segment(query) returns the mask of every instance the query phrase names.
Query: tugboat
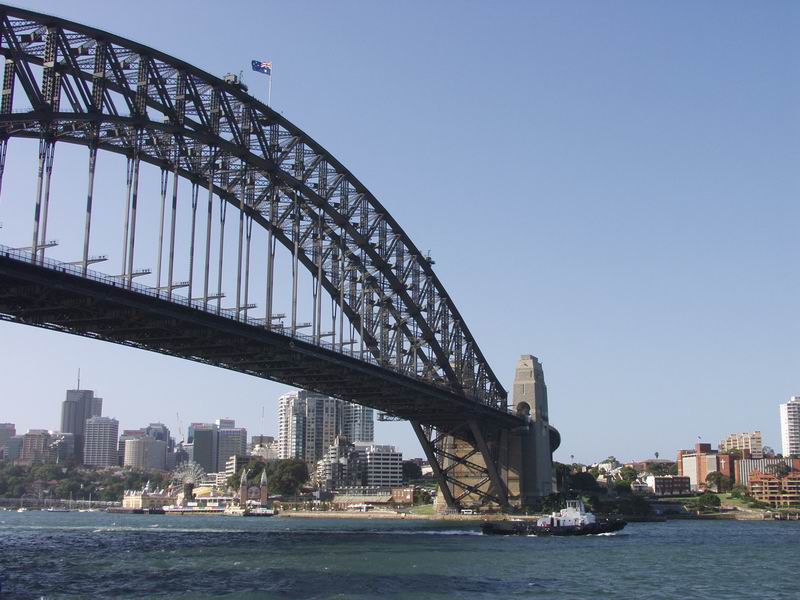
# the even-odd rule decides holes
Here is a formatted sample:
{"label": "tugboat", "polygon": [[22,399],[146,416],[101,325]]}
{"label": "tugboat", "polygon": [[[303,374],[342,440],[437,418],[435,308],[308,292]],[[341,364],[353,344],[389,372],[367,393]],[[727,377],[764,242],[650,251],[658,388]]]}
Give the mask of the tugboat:
{"label": "tugboat", "polygon": [[616,532],[624,528],[627,523],[620,519],[604,519],[598,520],[593,513],[586,512],[581,499],[567,501],[567,507],[546,517],[538,519],[535,523],[518,519],[508,521],[486,522],[482,524],[482,533],[489,535],[523,535],[546,536],[564,536],[587,535]]}

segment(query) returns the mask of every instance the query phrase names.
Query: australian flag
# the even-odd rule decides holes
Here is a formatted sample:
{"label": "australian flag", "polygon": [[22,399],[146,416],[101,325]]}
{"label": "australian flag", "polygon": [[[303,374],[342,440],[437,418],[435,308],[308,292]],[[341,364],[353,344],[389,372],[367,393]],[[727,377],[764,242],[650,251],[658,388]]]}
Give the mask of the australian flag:
{"label": "australian flag", "polygon": [[269,75],[271,75],[272,62],[252,60],[251,63],[253,71],[260,72]]}

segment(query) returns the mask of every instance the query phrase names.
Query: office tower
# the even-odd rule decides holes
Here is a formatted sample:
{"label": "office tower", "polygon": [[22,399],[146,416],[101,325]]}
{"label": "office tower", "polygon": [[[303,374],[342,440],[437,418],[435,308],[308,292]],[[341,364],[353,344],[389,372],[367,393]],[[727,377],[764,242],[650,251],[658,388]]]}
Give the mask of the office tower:
{"label": "office tower", "polygon": [[244,428],[232,428],[220,428],[217,432],[217,454],[216,471],[218,472],[223,470],[228,460],[233,456],[241,456],[246,455],[247,449],[247,430]]}
{"label": "office tower", "polygon": [[279,457],[284,459],[289,458],[297,458],[305,461],[312,470],[324,455],[342,430],[343,401],[318,394],[299,390],[282,395],[279,400]]}
{"label": "office tower", "polygon": [[86,420],[84,434],[84,451],[83,464],[92,466],[109,467],[118,465],[118,429],[119,423],[116,419],[97,416]]}
{"label": "office tower", "polygon": [[150,423],[144,430],[146,435],[151,438],[165,442],[168,452],[172,452],[174,448],[174,440],[170,435],[170,430],[162,423]]}
{"label": "office tower", "polygon": [[781,435],[782,441],[782,453],[784,457],[795,456],[800,456],[800,396],[792,396],[787,404],[780,404]]}
{"label": "office tower", "polygon": [[0,459],[7,458],[5,450],[9,440],[16,435],[16,431],[14,423],[0,423]]}
{"label": "office tower", "polygon": [[749,458],[758,459],[763,458],[763,449],[761,432],[757,431],[749,433],[733,433],[726,437],[720,444],[719,448],[721,452],[728,453],[734,450],[742,451],[742,454],[749,453]]}
{"label": "office tower", "polygon": [[167,442],[148,436],[144,436],[139,438],[129,439],[125,442],[125,451],[124,466],[144,470],[164,470],[166,466],[167,448]]}
{"label": "office tower", "polygon": [[366,464],[364,448],[359,448],[343,436],[337,436],[334,442],[329,448],[324,458],[317,463],[316,471],[318,484],[321,488],[329,491],[349,487],[362,486],[366,484]]}
{"label": "office tower", "polygon": [[215,422],[216,427],[219,429],[231,429],[236,427],[234,419],[225,418],[223,419],[217,419]]}
{"label": "office tower", "polygon": [[370,487],[390,487],[402,485],[402,453],[397,451],[394,446],[386,445],[372,445],[365,448],[366,475],[366,485]]}
{"label": "office tower", "polygon": [[372,408],[355,404],[348,402],[343,402],[342,433],[350,442],[368,442],[370,443],[374,441],[374,412]]}
{"label": "office tower", "polygon": [[139,429],[135,430],[123,430],[119,437],[118,444],[118,464],[122,467],[125,463],[126,441],[134,439],[138,439],[146,435],[144,429]]}
{"label": "office tower", "polygon": [[102,415],[102,398],[95,397],[93,390],[67,390],[65,399],[62,404],[61,423],[60,431],[64,433],[72,433],[75,437],[76,455],[79,461],[83,461],[84,433],[86,419]]}
{"label": "office tower", "polygon": [[49,462],[49,454],[48,450],[50,442],[50,433],[46,430],[30,430],[22,436],[22,446],[19,461],[27,464],[44,463]]}
{"label": "office tower", "polygon": [[212,424],[207,424],[195,423],[193,427],[192,460],[198,464],[208,473],[216,473],[218,469],[218,453],[217,442],[218,440],[216,427]]}
{"label": "office tower", "polygon": [[24,436],[20,435],[13,436],[7,441],[5,449],[5,460],[12,461],[19,461],[22,451],[23,440]]}

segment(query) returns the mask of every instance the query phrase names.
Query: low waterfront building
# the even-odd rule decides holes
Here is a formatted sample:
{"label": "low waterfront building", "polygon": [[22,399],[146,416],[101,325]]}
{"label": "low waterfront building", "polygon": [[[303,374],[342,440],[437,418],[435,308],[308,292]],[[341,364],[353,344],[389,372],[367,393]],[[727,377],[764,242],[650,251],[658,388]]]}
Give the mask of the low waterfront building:
{"label": "low waterfront building", "polygon": [[124,493],[122,507],[126,509],[135,510],[141,510],[160,509],[175,502],[175,498],[166,494],[163,490],[157,490],[153,492],[147,490],[135,491],[131,490]]}
{"label": "low waterfront building", "polygon": [[687,476],[659,476],[649,475],[646,479],[648,487],[654,495],[659,497],[672,496],[683,496],[691,494],[691,479]]}
{"label": "low waterfront building", "polygon": [[778,458],[744,459],[735,461],[735,483],[745,487],[749,486],[751,474],[758,472],[767,473],[773,472],[777,469],[784,465],[790,469],[800,471],[800,459],[794,459],[788,458]]}
{"label": "low waterfront building", "polygon": [[378,507],[387,507],[391,505],[392,501],[392,493],[390,488],[373,487],[365,486],[359,486],[350,488],[343,488],[335,493],[331,503],[332,507],[336,510],[360,510],[365,511],[371,508]]}
{"label": "low waterfront building", "polygon": [[752,473],[749,478],[748,491],[755,500],[769,504],[774,507],[781,507],[800,506],[800,472],[794,471],[782,477],[770,473],[756,472]]}
{"label": "low waterfront building", "polygon": [[[755,459],[759,459],[763,458],[762,436],[760,431],[755,431],[750,433],[733,433],[728,436],[720,443],[719,448],[720,452],[727,453],[736,450],[743,452],[743,457],[750,457]],[[744,453],[750,453],[748,456]]]}

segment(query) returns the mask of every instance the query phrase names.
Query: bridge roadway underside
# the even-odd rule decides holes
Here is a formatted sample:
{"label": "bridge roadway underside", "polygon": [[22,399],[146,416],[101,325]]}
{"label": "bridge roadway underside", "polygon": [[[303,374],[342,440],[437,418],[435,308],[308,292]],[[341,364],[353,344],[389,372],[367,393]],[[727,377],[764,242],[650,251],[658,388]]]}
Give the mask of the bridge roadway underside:
{"label": "bridge roadway underside", "polygon": [[199,309],[117,286],[0,255],[0,319],[93,338],[170,355],[236,371],[355,402],[406,419],[447,431],[459,426],[467,419],[474,419],[489,429],[510,429],[521,425],[522,421],[509,413],[477,403],[445,389],[298,339]]}

